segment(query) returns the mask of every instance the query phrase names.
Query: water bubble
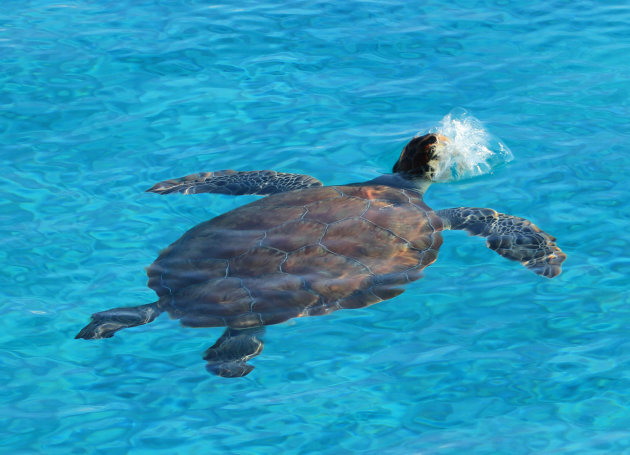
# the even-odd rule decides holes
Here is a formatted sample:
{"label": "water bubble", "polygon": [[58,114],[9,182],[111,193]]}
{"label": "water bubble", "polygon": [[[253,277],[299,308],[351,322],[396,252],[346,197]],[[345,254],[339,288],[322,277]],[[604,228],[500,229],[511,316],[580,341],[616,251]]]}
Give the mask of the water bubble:
{"label": "water bubble", "polygon": [[430,129],[428,133],[439,133],[449,139],[440,155],[439,165],[433,181],[450,181],[468,178],[489,173],[496,165],[513,160],[513,156],[509,148],[486,130],[481,122],[463,109],[459,108],[453,110],[443,118],[437,126]]}

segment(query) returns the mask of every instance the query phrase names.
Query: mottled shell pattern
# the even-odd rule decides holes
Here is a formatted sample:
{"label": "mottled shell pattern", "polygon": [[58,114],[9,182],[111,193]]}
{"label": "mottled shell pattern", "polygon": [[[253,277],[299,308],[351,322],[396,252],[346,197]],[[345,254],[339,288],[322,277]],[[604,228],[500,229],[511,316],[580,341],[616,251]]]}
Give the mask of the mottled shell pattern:
{"label": "mottled shell pattern", "polygon": [[421,270],[435,261],[441,242],[442,220],[423,202],[421,193],[413,190],[370,184],[306,188],[268,196],[196,226],[163,251],[148,269],[149,285],[158,294],[160,307],[187,326],[196,327],[224,326],[242,328],[279,323],[295,317],[321,315],[340,309],[364,307],[399,295],[404,285],[421,277]]}

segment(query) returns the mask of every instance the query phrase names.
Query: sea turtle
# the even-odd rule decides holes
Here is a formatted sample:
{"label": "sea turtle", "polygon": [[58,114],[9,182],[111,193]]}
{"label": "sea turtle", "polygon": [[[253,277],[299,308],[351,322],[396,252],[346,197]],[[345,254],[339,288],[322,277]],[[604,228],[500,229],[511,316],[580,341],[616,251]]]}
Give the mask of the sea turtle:
{"label": "sea turtle", "polygon": [[420,278],[423,269],[435,261],[442,241],[441,231],[449,229],[466,230],[472,235],[486,237],[487,246],[502,256],[520,262],[535,273],[551,278],[561,273],[561,264],[567,256],[555,245],[555,238],[541,230],[528,220],[500,213],[488,208],[452,208],[434,211],[423,202],[423,194],[433,179],[447,139],[435,133],[414,138],[405,146],[391,173],[366,182],[329,186],[310,176],[266,171],[237,172],[232,170],[195,174],[158,183],[147,191],[160,194],[185,193],[255,194],[268,196],[197,225],[164,250],[147,270],[148,284],[158,295],[157,302],[134,307],[116,308],[94,314],[90,322],[75,338],[94,339],[112,337],[117,330],[149,323],[164,311],[188,327],[227,326],[225,332],[204,355],[209,372],[226,377],[241,377],[254,369],[247,361],[262,351],[264,326],[280,323],[294,317],[322,315],[341,309],[360,308],[398,296],[406,284]]}

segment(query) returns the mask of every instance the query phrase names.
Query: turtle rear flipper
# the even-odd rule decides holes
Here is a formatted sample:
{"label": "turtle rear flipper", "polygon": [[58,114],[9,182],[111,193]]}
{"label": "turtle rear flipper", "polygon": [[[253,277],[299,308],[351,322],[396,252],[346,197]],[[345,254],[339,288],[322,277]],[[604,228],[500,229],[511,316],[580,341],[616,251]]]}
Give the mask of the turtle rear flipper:
{"label": "turtle rear flipper", "polygon": [[322,186],[321,182],[315,178],[307,175],[275,172],[270,170],[237,172],[232,170],[219,171],[193,174],[178,178],[163,181],[156,184],[146,191],[160,194],[179,193],[187,194],[206,193],[218,193],[232,195],[266,195],[299,189]]}
{"label": "turtle rear flipper", "polygon": [[255,368],[245,362],[261,353],[264,345],[261,337],[265,330],[264,327],[256,327],[249,329],[234,329],[228,327],[223,334],[211,348],[207,349],[203,358],[208,362],[205,369],[214,374],[223,377],[242,377],[250,373]]}
{"label": "turtle rear flipper", "polygon": [[75,337],[75,339],[93,339],[110,338],[119,330],[130,327],[142,325],[152,322],[162,311],[156,303],[132,307],[116,308],[93,314],[91,317],[91,322],[82,329]]}
{"label": "turtle rear flipper", "polygon": [[503,257],[520,262],[535,273],[549,278],[553,278],[561,273],[561,265],[567,256],[557,246],[554,237],[540,229],[528,220],[521,218],[497,212],[491,209],[483,208],[471,208],[461,207],[441,210],[435,213],[444,220],[444,229],[465,230],[472,235],[486,237],[488,247]]}

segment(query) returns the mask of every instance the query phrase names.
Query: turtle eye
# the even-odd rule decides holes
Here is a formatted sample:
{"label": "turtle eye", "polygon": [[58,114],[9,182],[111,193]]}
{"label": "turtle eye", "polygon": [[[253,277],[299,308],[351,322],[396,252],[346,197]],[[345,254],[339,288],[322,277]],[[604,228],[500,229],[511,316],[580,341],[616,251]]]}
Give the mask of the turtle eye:
{"label": "turtle eye", "polygon": [[438,142],[436,136],[432,134],[427,134],[429,135],[422,136],[419,145],[417,152],[415,152],[414,161],[414,167],[420,167],[426,164],[435,157],[435,146]]}

